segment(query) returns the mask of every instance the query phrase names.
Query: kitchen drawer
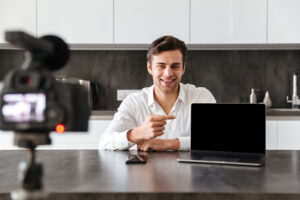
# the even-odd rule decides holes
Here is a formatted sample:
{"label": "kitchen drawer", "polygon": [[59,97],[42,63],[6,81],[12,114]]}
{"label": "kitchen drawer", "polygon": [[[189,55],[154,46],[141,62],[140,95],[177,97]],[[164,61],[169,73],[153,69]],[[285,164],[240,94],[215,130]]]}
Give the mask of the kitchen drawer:
{"label": "kitchen drawer", "polygon": [[278,149],[285,150],[299,150],[300,148],[300,121],[279,121],[277,122],[278,128]]}
{"label": "kitchen drawer", "polygon": [[276,150],[277,148],[277,121],[266,121],[266,149],[269,150]]}

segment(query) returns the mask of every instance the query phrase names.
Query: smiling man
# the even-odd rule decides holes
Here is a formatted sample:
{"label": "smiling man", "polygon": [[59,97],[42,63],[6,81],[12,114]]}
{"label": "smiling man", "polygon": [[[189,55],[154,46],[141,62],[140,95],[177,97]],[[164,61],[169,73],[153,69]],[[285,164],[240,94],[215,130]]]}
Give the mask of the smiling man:
{"label": "smiling man", "polygon": [[163,36],[154,41],[149,48],[147,55],[147,69],[149,73],[153,78],[153,86],[144,89],[139,93],[132,94],[125,98],[118,109],[118,111],[115,115],[113,120],[103,135],[99,138],[99,149],[120,150],[128,149],[136,144],[139,150],[148,151],[154,150],[158,151],[173,150],[190,150],[191,120],[191,103],[216,103],[215,99],[211,93],[205,88],[187,84],[182,84],[181,80],[186,68],[186,59],[187,49],[184,42],[172,36]]}

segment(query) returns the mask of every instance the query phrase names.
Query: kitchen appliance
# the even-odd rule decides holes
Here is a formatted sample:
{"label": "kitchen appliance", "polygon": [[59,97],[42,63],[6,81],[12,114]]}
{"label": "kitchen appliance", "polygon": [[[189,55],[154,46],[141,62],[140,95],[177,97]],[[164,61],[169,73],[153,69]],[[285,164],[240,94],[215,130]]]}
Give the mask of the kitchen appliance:
{"label": "kitchen appliance", "polygon": [[87,89],[89,95],[88,97],[89,105],[91,110],[94,108],[97,103],[98,99],[100,95],[99,87],[98,87],[97,83],[93,81],[80,79],[75,77],[57,76],[55,77],[56,81],[57,81],[69,83],[77,84],[81,85]]}

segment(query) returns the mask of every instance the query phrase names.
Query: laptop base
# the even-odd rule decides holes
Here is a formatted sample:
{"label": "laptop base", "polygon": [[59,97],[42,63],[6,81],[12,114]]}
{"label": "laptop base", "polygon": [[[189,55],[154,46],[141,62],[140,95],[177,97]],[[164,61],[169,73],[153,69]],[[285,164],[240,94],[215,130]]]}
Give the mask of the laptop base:
{"label": "laptop base", "polygon": [[193,163],[213,164],[231,165],[248,166],[259,167],[263,165],[264,163],[264,156],[242,157],[234,156],[221,156],[201,155],[195,155],[189,154],[177,159],[178,162]]}

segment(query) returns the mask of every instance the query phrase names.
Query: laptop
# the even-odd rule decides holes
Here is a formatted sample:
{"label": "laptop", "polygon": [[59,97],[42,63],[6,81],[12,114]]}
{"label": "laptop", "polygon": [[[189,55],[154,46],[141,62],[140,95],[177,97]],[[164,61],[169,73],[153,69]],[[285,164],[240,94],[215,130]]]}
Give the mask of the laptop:
{"label": "laptop", "polygon": [[263,166],[265,158],[266,129],[265,104],[221,104],[197,103],[191,105],[191,152],[181,156],[176,160],[179,162],[203,163],[216,164],[242,165],[249,166]]}

